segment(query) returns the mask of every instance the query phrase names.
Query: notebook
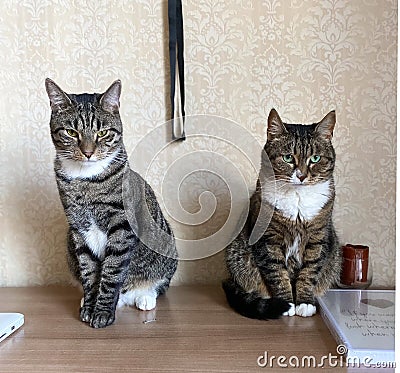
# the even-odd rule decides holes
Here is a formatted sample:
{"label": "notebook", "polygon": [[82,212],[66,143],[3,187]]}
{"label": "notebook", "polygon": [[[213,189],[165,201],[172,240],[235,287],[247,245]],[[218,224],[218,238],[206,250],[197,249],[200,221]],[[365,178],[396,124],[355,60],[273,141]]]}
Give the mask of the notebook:
{"label": "notebook", "polygon": [[394,319],[395,321],[395,291],[367,290],[330,290],[322,297],[318,299],[321,315],[337,342],[342,348],[343,353],[347,353],[347,361],[356,365],[372,365],[382,366],[386,363],[395,363],[395,354],[394,350],[395,338]]}
{"label": "notebook", "polygon": [[18,329],[24,324],[24,315],[20,313],[0,313],[0,342],[2,341],[17,330]]}

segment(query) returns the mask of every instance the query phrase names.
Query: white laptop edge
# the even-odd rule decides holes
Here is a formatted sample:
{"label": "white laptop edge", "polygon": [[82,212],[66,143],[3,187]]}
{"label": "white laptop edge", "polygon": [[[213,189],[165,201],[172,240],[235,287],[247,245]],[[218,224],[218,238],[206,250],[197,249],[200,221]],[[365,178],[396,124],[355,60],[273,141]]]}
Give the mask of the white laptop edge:
{"label": "white laptop edge", "polygon": [[24,323],[24,315],[20,313],[0,313],[0,342],[2,341],[21,327]]}

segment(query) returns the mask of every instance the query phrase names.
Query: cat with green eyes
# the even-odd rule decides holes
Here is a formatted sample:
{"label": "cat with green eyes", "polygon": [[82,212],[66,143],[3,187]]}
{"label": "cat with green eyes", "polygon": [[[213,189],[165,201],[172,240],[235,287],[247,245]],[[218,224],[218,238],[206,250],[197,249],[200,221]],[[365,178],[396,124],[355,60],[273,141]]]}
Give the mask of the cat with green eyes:
{"label": "cat with green eyes", "polygon": [[95,328],[103,328],[115,322],[116,307],[133,306],[141,310],[155,309],[158,296],[166,292],[177,267],[177,254],[174,236],[169,224],[165,218],[152,188],[139,174],[129,168],[128,156],[123,141],[123,127],[119,112],[121,88],[121,83],[118,79],[103,93],[68,94],[49,78],[45,83],[51,107],[50,127],[51,137],[56,151],[54,169],[59,192],[69,226],[67,242],[67,259],[72,275],[82,284],[83,297],[79,311],[80,320]]}
{"label": "cat with green eyes", "polygon": [[335,196],[335,188],[333,174],[335,163],[335,152],[331,141],[336,120],[334,111],[327,114],[320,122],[309,125],[291,124],[283,123],[276,110],[272,109],[268,118],[267,139],[262,156],[261,167],[256,189],[250,200],[249,214],[244,227],[236,239],[226,249],[226,261],[229,277],[223,284],[228,302],[239,313],[250,318],[265,319],[296,315],[306,317],[316,314],[316,297],[322,295],[327,289],[338,281],[341,265],[341,259],[338,240],[332,221],[332,214]]}

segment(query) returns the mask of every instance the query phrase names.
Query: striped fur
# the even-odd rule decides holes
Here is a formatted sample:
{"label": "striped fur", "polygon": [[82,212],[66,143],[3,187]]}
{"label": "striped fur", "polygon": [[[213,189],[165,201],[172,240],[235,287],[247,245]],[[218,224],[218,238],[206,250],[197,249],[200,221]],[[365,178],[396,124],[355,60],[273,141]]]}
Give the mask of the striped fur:
{"label": "striped fur", "polygon": [[[332,221],[332,213],[335,196],[333,173],[335,162],[335,153],[331,143],[335,121],[335,113],[331,112],[319,123],[308,125],[283,124],[278,114],[273,108],[268,118],[268,139],[263,152],[260,174],[256,190],[250,201],[250,211],[245,227],[239,235],[228,247],[226,253],[226,261],[230,278],[224,287],[231,305],[242,314],[249,317],[263,319],[276,317],[276,304],[274,297],[286,301],[285,305],[280,304],[281,314],[288,315],[312,316],[315,312],[315,297],[322,294],[338,280],[341,262],[338,241]],[[264,233],[256,243],[249,245],[249,239],[262,206],[272,218]],[[268,179],[266,167],[272,165],[274,180]],[[270,310],[266,305],[266,300],[273,304]],[[232,282],[236,287],[236,296],[232,290]]]}
{"label": "striped fur", "polygon": [[[83,303],[80,310],[80,319],[95,328],[106,327],[114,322],[116,305],[121,294],[137,294],[138,299],[132,298],[129,304],[145,309],[155,306],[156,297],[166,291],[177,266],[177,256],[173,234],[161,211],[151,187],[136,173],[129,168],[126,151],[122,139],[122,125],[119,114],[120,81],[115,81],[104,94],[66,94],[52,80],[46,79],[46,87],[52,110],[50,125],[52,139],[56,150],[54,166],[59,193],[69,225],[67,257],[70,269],[82,285],[84,293]],[[157,246],[155,251],[148,247],[138,235],[147,229],[151,231],[146,233]],[[125,209],[126,198],[130,201],[132,212]],[[144,215],[138,212],[146,210],[149,215]],[[162,237],[155,235],[162,231]],[[124,189],[124,184],[130,187]]]}

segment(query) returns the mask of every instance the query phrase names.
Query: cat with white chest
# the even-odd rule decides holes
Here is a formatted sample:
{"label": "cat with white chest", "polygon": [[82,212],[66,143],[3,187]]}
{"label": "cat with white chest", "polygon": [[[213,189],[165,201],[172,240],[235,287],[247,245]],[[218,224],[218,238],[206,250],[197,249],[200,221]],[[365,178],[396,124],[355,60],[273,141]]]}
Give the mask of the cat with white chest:
{"label": "cat with white chest", "polygon": [[58,189],[69,225],[67,258],[71,272],[82,285],[84,295],[80,310],[80,319],[95,328],[106,327],[114,322],[117,305],[132,305],[141,310],[155,309],[157,297],[167,290],[177,267],[177,254],[173,232],[163,215],[152,188],[140,175],[130,169],[122,137],[123,128],[119,112],[119,101],[122,83],[117,79],[103,94],[67,94],[50,79],[46,79],[46,89],[50,100],[51,110],[50,128],[52,140],[56,150],[54,167]]}
{"label": "cat with white chest", "polygon": [[[226,253],[226,263],[230,277],[223,284],[228,302],[236,311],[245,316],[260,319],[276,318],[281,315],[311,317],[316,311],[316,296],[322,295],[328,288],[337,282],[340,273],[341,259],[338,240],[332,221],[332,214],[335,196],[335,186],[333,176],[336,156],[331,141],[336,120],[334,111],[327,114],[320,122],[309,125],[291,124],[283,123],[276,110],[272,109],[268,119],[267,140],[263,153],[260,172],[256,190],[251,198],[249,215],[242,231],[228,247]],[[271,220],[260,238],[255,242],[250,241],[261,209],[271,216]],[[270,179],[265,170],[268,164],[272,165],[274,181]]]}

